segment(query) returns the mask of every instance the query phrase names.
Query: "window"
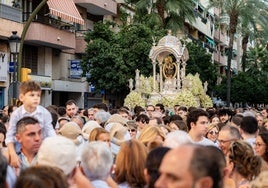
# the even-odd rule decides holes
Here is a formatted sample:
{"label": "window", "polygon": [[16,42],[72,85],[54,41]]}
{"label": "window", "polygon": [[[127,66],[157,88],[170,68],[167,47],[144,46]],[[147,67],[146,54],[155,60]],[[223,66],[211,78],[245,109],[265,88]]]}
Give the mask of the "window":
{"label": "window", "polygon": [[23,49],[23,54],[22,65],[20,66],[24,67],[29,68],[32,70],[31,74],[37,74],[37,70],[38,56],[38,48],[34,46],[26,45],[25,45]]}

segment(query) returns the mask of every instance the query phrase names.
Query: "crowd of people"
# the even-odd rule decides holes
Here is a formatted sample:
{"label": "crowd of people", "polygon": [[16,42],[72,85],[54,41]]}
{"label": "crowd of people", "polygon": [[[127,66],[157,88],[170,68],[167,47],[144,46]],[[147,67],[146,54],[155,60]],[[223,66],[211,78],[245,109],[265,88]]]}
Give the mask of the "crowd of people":
{"label": "crowd of people", "polygon": [[0,182],[0,187],[21,188],[49,187],[54,188],[66,187],[77,188],[109,188],[170,188],[190,188],[194,187],[205,188],[242,188],[251,187],[256,188],[267,187],[268,161],[268,109],[253,109],[199,108],[175,105],[173,109],[166,109],[164,105],[160,103],[143,107],[137,105],[134,109],[123,107],[108,109],[107,105],[102,103],[96,104],[88,109],[80,109],[75,100],[68,100],[64,106],[51,105],[46,107],[40,106],[41,90],[40,85],[32,80],[21,84],[19,91],[19,98],[22,103],[20,107],[6,106],[2,109],[0,121],[0,167],[1,171]]}

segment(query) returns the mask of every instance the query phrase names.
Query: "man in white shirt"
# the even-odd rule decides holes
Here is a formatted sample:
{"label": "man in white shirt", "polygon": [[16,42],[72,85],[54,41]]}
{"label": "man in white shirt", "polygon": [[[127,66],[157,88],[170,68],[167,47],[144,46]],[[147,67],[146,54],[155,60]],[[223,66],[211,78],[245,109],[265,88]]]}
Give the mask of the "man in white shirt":
{"label": "man in white shirt", "polygon": [[189,133],[188,133],[194,143],[200,144],[203,145],[214,145],[214,143],[210,140],[204,137],[205,134],[207,133],[209,121],[209,114],[205,111],[201,109],[196,109],[190,112],[189,113],[187,119],[187,124],[189,131]]}

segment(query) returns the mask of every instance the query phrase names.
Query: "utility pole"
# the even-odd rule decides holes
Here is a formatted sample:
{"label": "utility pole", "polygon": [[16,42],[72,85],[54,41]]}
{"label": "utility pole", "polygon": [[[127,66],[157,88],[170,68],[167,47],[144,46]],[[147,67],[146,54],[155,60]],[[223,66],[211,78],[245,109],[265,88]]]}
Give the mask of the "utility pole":
{"label": "utility pole", "polygon": [[17,80],[20,81],[21,75],[20,76],[21,72],[22,56],[23,47],[26,34],[30,25],[32,21],[35,17],[37,14],[46,3],[49,0],[42,0],[42,1],[35,9],[31,14],[26,23],[23,29],[21,36],[21,43],[18,56],[18,62],[17,69],[18,71],[17,76]]}

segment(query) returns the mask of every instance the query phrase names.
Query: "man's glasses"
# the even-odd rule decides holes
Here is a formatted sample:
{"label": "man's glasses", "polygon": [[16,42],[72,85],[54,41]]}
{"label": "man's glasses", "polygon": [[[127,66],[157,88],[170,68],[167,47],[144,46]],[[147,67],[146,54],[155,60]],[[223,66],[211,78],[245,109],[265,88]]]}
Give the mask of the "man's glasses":
{"label": "man's glasses", "polygon": [[208,133],[212,135],[218,135],[219,132],[215,131],[209,131]]}
{"label": "man's glasses", "polygon": [[127,131],[132,132],[136,132],[136,129],[130,129]]}
{"label": "man's glasses", "polygon": [[231,142],[236,140],[236,139],[222,140],[218,139],[218,142],[223,144],[226,143]]}

